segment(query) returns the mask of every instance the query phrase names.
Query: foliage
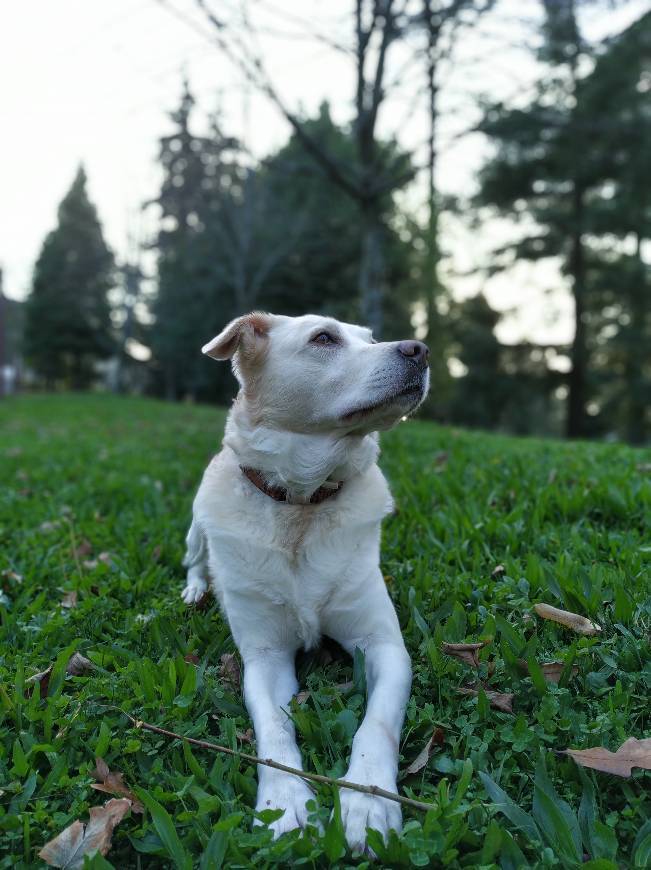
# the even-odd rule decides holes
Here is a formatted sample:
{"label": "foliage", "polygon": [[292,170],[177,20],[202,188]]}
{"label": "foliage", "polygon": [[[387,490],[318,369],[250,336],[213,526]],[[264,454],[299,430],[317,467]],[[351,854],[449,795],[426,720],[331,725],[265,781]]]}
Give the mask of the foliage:
{"label": "foliage", "polygon": [[[208,136],[197,136],[190,127],[193,99],[186,85],[180,107],[172,116],[176,129],[161,140],[160,159],[165,175],[157,203],[161,212],[161,225],[156,245],[158,252],[158,291],[152,306],[155,321],[150,340],[159,369],[159,389],[169,398],[230,396],[231,379],[215,377],[214,369],[199,355],[199,348],[235,316],[259,308],[281,314],[324,313],[348,320],[359,320],[358,266],[363,239],[355,202],[330,181],[325,171],[306,154],[296,136],[259,166],[251,166],[238,142],[223,135],[214,120]],[[409,307],[416,293],[408,287],[412,236],[404,219],[400,222],[392,195],[387,192],[382,201],[383,216],[382,241],[388,281],[381,304],[386,318],[385,337],[403,337],[411,332]],[[302,121],[304,131],[323,145],[343,166],[356,160],[352,134],[335,126],[325,104],[316,118]],[[379,150],[380,161],[405,168],[408,159],[386,143]]]}
{"label": "foliage", "polygon": [[[517,221],[519,240],[502,251],[495,268],[523,259],[558,258],[569,278],[575,304],[575,334],[572,345],[566,432],[571,436],[597,434],[611,426],[640,443],[646,435],[649,375],[644,349],[651,336],[647,267],[640,258],[642,240],[649,237],[651,200],[648,141],[649,130],[648,65],[651,48],[651,15],[645,15],[601,50],[601,55],[581,37],[574,4],[544,3],[546,12],[542,58],[549,64],[529,105],[515,108],[500,104],[486,107],[482,129],[496,146],[495,154],[482,169],[480,201]],[[635,257],[627,254],[621,244],[632,234],[638,238]]]}
{"label": "foliage", "polygon": [[35,266],[31,294],[27,301],[25,323],[25,353],[33,368],[51,385],[59,381],[79,389],[88,386],[94,378],[94,365],[97,360],[108,356],[113,347],[108,293],[114,282],[114,263],[112,254],[105,242],[95,208],[87,196],[85,171],[81,166],[70,189],[59,206],[57,227],[46,238]]}
{"label": "foliage", "polygon": [[[429,761],[401,779],[403,793],[434,804],[429,814],[406,813],[404,834],[384,845],[371,836],[381,867],[578,867],[578,838],[597,868],[647,866],[650,845],[648,773],[636,769],[629,780],[583,769],[553,750],[602,746],[615,750],[628,738],[649,734],[651,600],[649,596],[651,493],[648,454],[620,446],[528,441],[478,435],[411,421],[384,435],[382,460],[399,508],[384,526],[382,565],[414,664],[414,683],[402,738],[400,767],[404,772],[429,742]],[[5,486],[0,493],[1,585],[0,724],[0,867],[34,868],[42,845],[109,797],[94,790],[96,755],[104,759],[145,805],[145,814],[127,816],[113,834],[112,850],[89,867],[194,867],[372,866],[366,858],[346,855],[330,789],[318,789],[313,818],[325,825],[272,842],[265,827],[251,828],[256,773],[250,765],[133,729],[116,707],[181,733],[247,749],[248,718],[238,689],[220,675],[220,657],[234,646],[216,605],[189,611],[181,602],[183,540],[199,475],[218,443],[224,413],[207,408],[103,397],[34,397],[6,401],[0,408]],[[298,671],[310,694],[291,705],[306,766],[319,773],[341,775],[364,701],[359,673],[346,658],[324,664],[305,656]],[[603,628],[597,637],[581,637],[536,615],[532,607],[541,601],[583,615]],[[484,688],[474,698],[457,693],[475,675],[487,689],[513,693],[513,715],[491,708]],[[442,644],[479,641],[478,669],[442,652]],[[563,661],[559,684],[545,682],[535,662]],[[95,666],[78,676],[65,674],[75,650]],[[26,679],[53,664],[43,696]],[[353,680],[348,695],[336,685]]]}

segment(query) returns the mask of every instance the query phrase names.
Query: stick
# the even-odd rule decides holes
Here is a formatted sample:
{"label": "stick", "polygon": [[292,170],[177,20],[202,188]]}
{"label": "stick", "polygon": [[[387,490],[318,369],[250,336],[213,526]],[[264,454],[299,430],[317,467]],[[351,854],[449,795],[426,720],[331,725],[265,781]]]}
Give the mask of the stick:
{"label": "stick", "polygon": [[282,764],[271,759],[264,759],[220,745],[179,734],[159,727],[135,718],[124,711],[120,710],[133,724],[137,728],[153,732],[175,739],[182,740],[202,748],[236,757],[252,763],[268,766],[299,777],[306,780],[348,789],[377,796],[426,812],[436,807],[432,804],[409,798],[373,785],[364,785],[345,780],[337,779],[305,771]]}

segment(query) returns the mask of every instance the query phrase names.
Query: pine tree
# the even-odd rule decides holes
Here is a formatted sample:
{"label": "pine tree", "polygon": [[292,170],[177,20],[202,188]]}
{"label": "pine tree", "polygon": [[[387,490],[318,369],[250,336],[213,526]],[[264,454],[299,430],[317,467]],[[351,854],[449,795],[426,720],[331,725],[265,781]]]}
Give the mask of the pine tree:
{"label": "pine tree", "polygon": [[87,387],[93,380],[95,362],[111,354],[112,346],[110,309],[108,294],[113,284],[114,258],[104,239],[96,210],[87,196],[85,171],[81,166],[70,189],[59,206],[57,227],[46,237],[34,269],[32,289],[26,305],[25,348],[28,361],[50,388],[59,382],[77,389]]}
{"label": "pine tree", "polygon": [[190,129],[194,100],[185,81],[180,106],[171,116],[175,129],[160,141],[159,159],[164,175],[161,191],[155,202],[161,210],[161,224],[155,246],[158,252],[158,291],[152,306],[155,324],[150,335],[154,358],[160,369],[165,395],[169,398],[209,396],[218,388],[219,374],[201,356],[199,348],[214,335],[233,314],[232,290],[224,284],[219,268],[222,252],[211,231],[211,226],[220,219],[224,197],[233,195],[238,179],[235,157],[238,147],[235,141],[223,136],[215,123],[209,136],[198,136]]}
{"label": "pine tree", "polygon": [[651,271],[642,256],[642,250],[651,238],[651,77],[651,13],[647,13],[620,34],[610,40],[583,86],[581,98],[585,111],[598,120],[601,132],[598,140],[599,172],[602,179],[602,197],[593,204],[592,227],[606,242],[599,247],[600,268],[594,299],[589,311],[603,395],[599,403],[604,425],[617,430],[632,443],[644,443],[651,427]]}
{"label": "pine tree", "polygon": [[599,122],[589,114],[581,99],[585,62],[592,53],[579,32],[575,0],[559,3],[554,0],[542,0],[546,12],[541,59],[548,63],[548,72],[539,82],[537,94],[528,106],[514,110],[497,104],[487,110],[481,129],[498,145],[496,153],[481,172],[481,200],[518,221],[523,230],[520,240],[510,248],[512,256],[533,260],[550,257],[559,258],[564,272],[568,275],[575,304],[574,325],[565,432],[570,438],[590,434],[590,422],[586,410],[590,394],[589,369],[589,337],[586,329],[591,288],[591,253],[588,246],[591,208],[601,180],[596,144],[600,135]]}

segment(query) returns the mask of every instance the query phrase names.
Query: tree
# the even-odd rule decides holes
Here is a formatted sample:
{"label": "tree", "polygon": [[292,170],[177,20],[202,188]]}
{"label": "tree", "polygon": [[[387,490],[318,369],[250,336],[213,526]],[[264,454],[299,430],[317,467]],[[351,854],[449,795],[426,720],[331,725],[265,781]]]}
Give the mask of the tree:
{"label": "tree", "polygon": [[[392,0],[355,0],[353,7],[352,41],[343,45],[319,34],[320,41],[352,60],[355,84],[353,97],[354,113],[350,126],[354,149],[347,163],[343,163],[306,129],[304,120],[290,108],[272,82],[262,56],[256,49],[255,29],[242,4],[240,29],[225,20],[222,10],[213,13],[208,0],[194,0],[212,26],[214,38],[221,51],[242,71],[247,80],[274,103],[292,128],[294,135],[306,153],[354,203],[360,228],[357,281],[358,316],[379,336],[384,334],[390,285],[383,243],[388,217],[383,208],[387,201],[386,194],[399,190],[414,178],[417,169],[396,149],[393,159],[379,139],[378,120],[387,96],[403,83],[400,73],[392,80],[388,74],[390,57],[396,45],[409,35],[426,33],[426,48],[421,45],[413,54],[419,60],[426,55],[430,88],[429,108],[435,108],[435,68],[443,35],[454,28],[464,13],[476,7],[480,11],[492,6],[492,0],[453,0],[429,3]],[[430,317],[435,309],[429,299],[436,292],[433,285],[423,287]],[[438,258],[435,252],[426,278],[433,282]],[[434,156],[434,135],[430,139],[430,166],[433,179]],[[431,111],[432,131],[436,122],[436,111]],[[436,232],[436,221],[429,220],[431,230]]]}
{"label": "tree", "polygon": [[[265,306],[274,311],[296,314],[312,311],[331,315],[349,321],[358,319],[360,315],[357,289],[359,254],[364,228],[360,225],[356,203],[337,186],[332,184],[326,171],[306,153],[298,136],[294,133],[287,144],[266,160],[259,173],[261,183],[267,191],[267,199],[277,214],[284,216],[283,224],[291,229],[291,215],[297,216],[300,232],[295,233],[289,255],[279,260],[266,282],[261,298]],[[414,228],[406,225],[398,211],[392,192],[386,191],[381,207],[384,218],[380,239],[387,281],[383,287],[384,337],[403,337],[411,332],[410,311],[417,289],[410,280]],[[318,117],[302,119],[302,126],[307,135],[316,140],[343,166],[353,160],[356,147],[354,133],[336,126],[330,117],[329,106],[322,104]],[[388,162],[399,159],[394,143],[381,143],[382,159]]]}
{"label": "tree", "polygon": [[472,427],[493,428],[499,425],[506,398],[500,362],[501,345],[495,334],[495,328],[499,321],[499,314],[493,310],[483,294],[479,294],[455,305],[451,313],[451,331],[454,339],[453,355],[462,365],[464,372],[456,381],[450,405],[450,417],[456,423]]}
{"label": "tree", "polygon": [[35,266],[31,293],[26,304],[25,347],[27,359],[49,387],[60,381],[77,389],[87,387],[93,379],[95,362],[111,354],[113,345],[108,294],[113,285],[114,275],[113,256],[103,237],[102,230],[95,208],[88,198],[86,172],[81,166],[70,189],[59,206],[57,226],[46,238]]}
{"label": "tree", "polygon": [[598,141],[599,173],[601,180],[601,197],[593,203],[592,230],[607,242],[599,251],[600,267],[590,312],[604,393],[600,406],[605,425],[616,427],[632,443],[643,443],[649,433],[651,401],[651,285],[648,266],[642,256],[643,245],[651,238],[651,112],[649,65],[651,61],[651,13],[647,13],[620,34],[610,40],[596,62],[594,69],[582,84],[581,99],[585,112],[598,121],[601,132]]}
{"label": "tree", "polygon": [[185,81],[180,106],[170,116],[176,128],[160,140],[159,158],[163,171],[162,191],[154,202],[161,210],[161,223],[155,246],[158,252],[158,288],[152,307],[155,325],[151,332],[151,344],[154,358],[160,367],[166,398],[196,397],[217,384],[218,379],[198,353],[198,348],[218,331],[233,311],[232,289],[220,279],[220,262],[223,246],[212,247],[210,229],[220,219],[225,195],[230,197],[239,180],[235,156],[239,146],[235,140],[222,135],[215,123],[208,136],[197,136],[191,129],[190,122],[194,100]]}

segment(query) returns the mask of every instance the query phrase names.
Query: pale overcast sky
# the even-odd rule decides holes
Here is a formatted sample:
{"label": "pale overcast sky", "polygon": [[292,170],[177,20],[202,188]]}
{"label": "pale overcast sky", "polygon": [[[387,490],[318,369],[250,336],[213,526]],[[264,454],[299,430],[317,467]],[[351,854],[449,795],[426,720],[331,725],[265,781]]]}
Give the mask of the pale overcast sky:
{"label": "pale overcast sky", "polygon": [[[257,157],[282,144],[288,136],[288,127],[269,102],[244,86],[240,75],[206,38],[169,11],[175,8],[210,35],[210,28],[196,12],[193,0],[86,0],[23,0],[3,6],[0,15],[0,109],[3,126],[0,167],[0,258],[7,296],[23,299],[29,289],[32,267],[45,234],[55,226],[57,206],[83,160],[89,177],[90,194],[99,211],[108,241],[120,258],[126,255],[129,235],[142,238],[152,231],[154,215],[142,217],[141,203],[156,195],[159,180],[156,159],[158,137],[170,129],[166,114],[177,106],[184,71],[197,98],[197,122],[200,127],[205,113],[219,107],[225,132],[241,137]],[[524,46],[534,38],[522,19],[536,20],[539,0],[502,0],[476,31],[459,39],[456,61],[443,77],[439,188],[447,194],[469,193],[486,148],[479,136],[455,137],[474,121],[474,98],[481,92],[504,98],[524,95],[537,70]],[[307,36],[311,28],[349,40],[351,1],[342,0],[248,0],[254,20],[281,33],[261,37],[261,45],[276,86],[291,107],[313,112],[324,98],[329,100],[336,121],[350,120],[353,85],[350,61]],[[500,333],[503,339],[565,340],[571,338],[570,301],[552,265],[536,268],[522,264],[508,275],[494,278],[485,287],[492,304],[505,311],[517,306],[517,313],[506,317]],[[449,253],[448,278],[457,296],[477,291],[480,281],[457,276],[484,261],[492,246],[504,236],[504,227],[496,223],[473,235],[456,222],[445,226],[443,245]],[[380,120],[383,133],[396,133],[404,147],[415,149],[426,137],[425,119],[414,100],[418,82],[413,71],[404,86],[386,106]],[[630,0],[614,11],[604,4],[584,20],[586,31],[596,38],[621,29],[648,7],[648,0]],[[416,184],[407,195],[409,205],[417,208],[423,192]],[[390,72],[395,74],[404,58],[396,51]],[[234,8],[238,0],[222,1],[213,8]]]}

